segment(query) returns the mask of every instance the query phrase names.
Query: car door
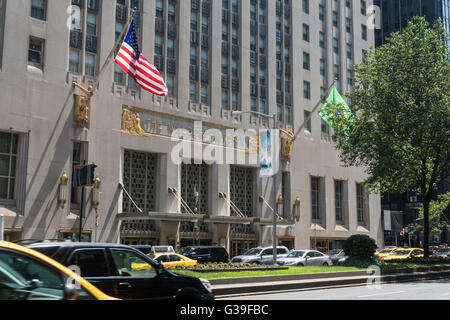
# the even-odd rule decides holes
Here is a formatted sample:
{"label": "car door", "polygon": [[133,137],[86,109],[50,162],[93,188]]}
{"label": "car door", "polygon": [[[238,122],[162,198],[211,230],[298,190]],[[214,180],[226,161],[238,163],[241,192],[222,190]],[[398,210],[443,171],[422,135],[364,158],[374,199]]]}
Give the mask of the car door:
{"label": "car door", "polygon": [[111,273],[111,269],[108,263],[105,248],[80,248],[82,249],[77,249],[70,253],[69,257],[66,264],[68,267],[73,266],[77,267],[81,273],[80,275],[100,290],[109,295],[115,297],[118,295],[118,289],[115,285],[115,283]]}
{"label": "car door", "polygon": [[316,266],[321,265],[321,257],[318,252],[313,251],[309,251],[307,255],[308,259],[307,260],[307,265],[310,266]]}
{"label": "car door", "polygon": [[321,266],[325,263],[327,263],[328,258],[329,257],[320,252],[315,252],[317,264],[315,264]]}
{"label": "car door", "polygon": [[113,262],[113,270],[115,275],[114,279],[119,292],[119,298],[126,299],[166,299],[170,297],[169,287],[166,284],[165,278],[159,275],[155,265],[145,256],[130,250],[119,248],[111,248],[109,249]]}
{"label": "car door", "polygon": [[268,248],[263,250],[260,256],[261,256],[261,263],[264,264],[272,264],[273,260],[273,248]]}

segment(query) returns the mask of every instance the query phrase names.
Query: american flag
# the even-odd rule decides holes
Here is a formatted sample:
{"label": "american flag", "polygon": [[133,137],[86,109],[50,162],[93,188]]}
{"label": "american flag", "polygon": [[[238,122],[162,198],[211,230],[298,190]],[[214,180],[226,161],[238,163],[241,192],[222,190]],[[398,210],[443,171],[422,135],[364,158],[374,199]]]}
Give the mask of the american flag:
{"label": "american flag", "polygon": [[146,59],[142,55],[139,50],[138,42],[134,25],[134,21],[132,21],[129,28],[128,32],[116,57],[115,62],[128,74],[144,89],[158,96],[166,96],[168,93],[168,89],[159,71]]}

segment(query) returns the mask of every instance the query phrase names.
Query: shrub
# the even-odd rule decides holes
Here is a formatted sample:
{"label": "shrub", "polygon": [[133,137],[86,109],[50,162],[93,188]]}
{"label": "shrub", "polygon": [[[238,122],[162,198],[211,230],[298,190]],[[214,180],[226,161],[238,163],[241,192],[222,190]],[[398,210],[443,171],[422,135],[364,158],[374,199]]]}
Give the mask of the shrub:
{"label": "shrub", "polygon": [[374,253],[377,247],[375,240],[366,235],[353,235],[344,241],[343,248],[346,254],[349,258],[349,260],[360,261],[372,261],[374,257]]}

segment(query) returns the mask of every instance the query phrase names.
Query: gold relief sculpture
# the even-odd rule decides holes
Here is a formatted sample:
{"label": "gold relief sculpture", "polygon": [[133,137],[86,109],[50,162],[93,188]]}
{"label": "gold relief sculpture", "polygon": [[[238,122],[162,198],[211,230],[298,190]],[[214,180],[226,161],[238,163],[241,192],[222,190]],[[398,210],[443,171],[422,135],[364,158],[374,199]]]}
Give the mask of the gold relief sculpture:
{"label": "gold relief sculpture", "polygon": [[145,132],[146,131],[141,128],[141,122],[139,114],[131,112],[131,111],[127,109],[123,109],[122,120],[122,132],[129,134],[143,136],[149,136],[149,134]]}
{"label": "gold relief sculpture", "polygon": [[74,94],[74,121],[78,123],[85,124],[89,122],[89,98],[84,96]]}
{"label": "gold relief sculpture", "polygon": [[280,129],[281,134],[282,132],[281,143],[281,153],[283,158],[289,159],[291,158],[292,146],[294,140],[294,136],[292,132]]}

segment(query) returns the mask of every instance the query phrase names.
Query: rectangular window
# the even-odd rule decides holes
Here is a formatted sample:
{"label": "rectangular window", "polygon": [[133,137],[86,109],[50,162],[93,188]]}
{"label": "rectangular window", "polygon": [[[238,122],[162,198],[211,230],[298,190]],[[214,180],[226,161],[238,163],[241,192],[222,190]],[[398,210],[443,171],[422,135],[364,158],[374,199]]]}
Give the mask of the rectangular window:
{"label": "rectangular window", "polygon": [[305,24],[303,24],[303,40],[309,42],[309,26]]}
{"label": "rectangular window", "polygon": [[321,121],[321,139],[327,141],[331,140],[330,139],[330,127],[322,118]]}
{"label": "rectangular window", "polygon": [[312,113],[308,111],[304,111],[304,121],[306,121],[304,127],[304,128],[307,133],[311,133],[312,132],[311,129],[312,129],[311,126],[311,118],[309,118],[311,114]]}
{"label": "rectangular window", "polygon": [[350,18],[346,18],[345,24],[346,30],[347,33],[351,33],[351,20]]}
{"label": "rectangular window", "polygon": [[80,51],[74,49],[70,49],[69,60],[69,71],[75,73],[80,73]]}
{"label": "rectangular window", "polygon": [[86,31],[87,35],[89,35],[96,36],[97,32],[97,15],[94,13],[89,12],[87,15],[87,26]]}
{"label": "rectangular window", "polygon": [[357,210],[357,221],[360,225],[365,223],[365,218],[366,214],[365,209],[365,193],[366,193],[365,189],[363,185],[357,182],[356,186],[356,190]]}
{"label": "rectangular window", "polygon": [[197,86],[195,82],[190,82],[190,100],[194,102],[197,102]]}
{"label": "rectangular window", "polygon": [[18,144],[19,137],[17,134],[2,132],[0,132],[0,201],[15,200],[15,192],[17,172]]}
{"label": "rectangular window", "polygon": [[338,27],[338,14],[337,12],[333,12],[332,15],[332,22],[334,27]]}
{"label": "rectangular window", "polygon": [[352,70],[348,69],[350,70],[347,70],[347,83],[352,86],[353,86],[353,75]]}
{"label": "rectangular window", "polygon": [[324,21],[324,7],[323,5],[319,5],[319,20]]}
{"label": "rectangular window", "polygon": [[325,60],[321,59],[320,60],[320,74],[321,76],[325,76]]}
{"label": "rectangular window", "polygon": [[346,51],[347,57],[348,59],[352,59],[352,46],[349,44],[347,44],[346,47]]}
{"label": "rectangular window", "polygon": [[309,14],[309,0],[302,0],[302,8],[304,13]]}
{"label": "rectangular window", "polygon": [[202,85],[201,88],[201,103],[206,104],[208,104],[208,87],[206,85]]}
{"label": "rectangular window", "polygon": [[[72,166],[72,170],[73,170],[75,166],[82,165],[86,160],[87,162],[87,147],[86,149],[87,144],[82,142],[75,142],[73,143]],[[71,208],[77,210],[81,209],[80,208],[81,198],[81,190],[80,188],[76,188],[72,186],[71,189]],[[70,181],[73,181],[73,177],[72,175],[72,180]]]}
{"label": "rectangular window", "polygon": [[310,99],[311,97],[310,86],[310,82],[306,81],[304,81],[304,98],[306,99]]}
{"label": "rectangular window", "polygon": [[335,54],[339,54],[339,42],[337,38],[333,38],[333,51]]}
{"label": "rectangular window", "polygon": [[86,54],[85,59],[85,74],[88,76],[94,77],[95,75],[95,55],[90,54]]}
{"label": "rectangular window", "polygon": [[320,182],[321,178],[315,177],[311,177],[311,200],[312,218],[313,222],[316,222],[320,220],[322,215],[321,201]]}
{"label": "rectangular window", "polygon": [[319,44],[320,48],[325,48],[325,36],[323,32],[319,32]]}
{"label": "rectangular window", "polygon": [[334,79],[337,80],[341,79],[340,78],[340,70],[339,65],[334,65],[333,70]]}
{"label": "rectangular window", "polygon": [[343,212],[344,214],[343,205],[343,181],[334,180],[335,202],[335,218],[337,223],[341,223],[344,221],[344,217]]}
{"label": "rectangular window", "polygon": [[362,15],[366,15],[366,2],[362,0],[361,1],[361,13]]}
{"label": "rectangular window", "polygon": [[361,25],[361,35],[363,40],[367,40],[367,27],[365,25]]}
{"label": "rectangular window", "polygon": [[47,1],[45,0],[32,0],[31,3],[31,17],[42,20],[46,20],[46,9]]}
{"label": "rectangular window", "polygon": [[303,68],[307,70],[310,70],[310,55],[308,53],[304,52],[303,55]]}
{"label": "rectangular window", "polygon": [[222,90],[222,108],[225,109],[229,109],[229,95],[227,90]]}
{"label": "rectangular window", "polygon": [[28,64],[43,70],[43,64],[44,58],[43,60],[44,50],[44,41],[45,40],[32,37],[30,37],[29,41],[28,60]]}

